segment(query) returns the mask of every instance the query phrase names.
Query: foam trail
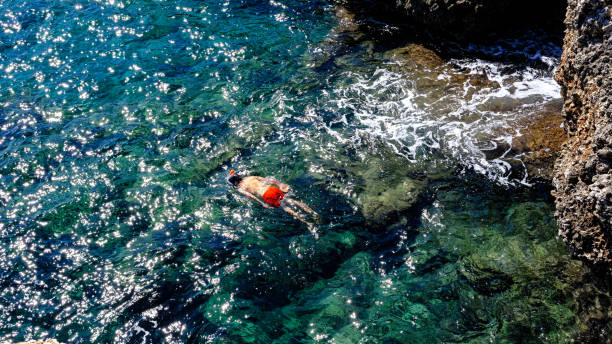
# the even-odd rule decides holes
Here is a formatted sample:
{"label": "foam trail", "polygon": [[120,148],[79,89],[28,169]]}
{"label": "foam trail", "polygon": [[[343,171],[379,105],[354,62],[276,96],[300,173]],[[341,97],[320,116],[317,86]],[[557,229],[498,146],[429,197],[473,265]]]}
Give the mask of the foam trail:
{"label": "foam trail", "polygon": [[[396,153],[413,162],[419,159],[419,155],[435,150],[456,160],[466,167],[486,176],[500,184],[528,184],[526,171],[519,156],[511,156],[510,149],[513,138],[519,135],[521,127],[516,123],[533,115],[549,102],[560,97],[560,88],[551,77],[558,58],[545,55],[540,51],[527,58],[536,59],[546,64],[549,68],[518,67],[508,63],[471,59],[452,60],[446,65],[430,72],[408,74],[398,69],[398,64],[393,62],[378,68],[369,75],[352,71],[343,72],[342,79],[355,82],[339,86],[331,92],[326,109],[343,114],[342,121],[346,122],[346,113],[353,113],[357,130],[347,131],[328,127],[327,131],[343,142],[362,142],[363,137],[375,138],[385,143]],[[518,159],[524,170],[520,177],[510,177],[513,167]],[[488,159],[485,153],[501,150],[496,156]],[[493,53],[504,52],[503,47],[496,47]]]}

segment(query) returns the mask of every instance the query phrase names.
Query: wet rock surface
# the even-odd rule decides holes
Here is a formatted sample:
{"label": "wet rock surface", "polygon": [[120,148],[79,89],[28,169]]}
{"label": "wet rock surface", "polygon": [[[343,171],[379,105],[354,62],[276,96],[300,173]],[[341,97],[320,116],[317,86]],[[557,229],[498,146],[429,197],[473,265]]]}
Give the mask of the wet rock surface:
{"label": "wet rock surface", "polygon": [[[550,182],[552,179],[554,163],[567,137],[563,129],[562,103],[561,99],[555,99],[533,111],[532,115],[519,117],[517,121],[509,121],[506,126],[501,126],[495,131],[499,135],[513,136],[511,142],[497,142],[495,147],[482,150],[488,159],[502,158],[513,166],[513,176],[519,180],[525,178],[528,182],[541,181]],[[520,77],[515,80],[508,78],[503,81],[507,84],[502,86],[498,81],[490,79],[486,72],[475,72],[469,69],[453,68],[452,64],[440,57],[435,51],[415,43],[384,52],[385,58],[394,63],[390,69],[402,73],[409,79],[413,80],[418,93],[424,95],[420,104],[425,108],[443,112],[448,105],[444,102],[440,102],[448,93],[463,89],[465,99],[469,100],[482,93],[495,91],[504,86],[510,91],[514,91],[514,84],[520,85]],[[478,106],[476,110],[484,112],[488,111],[514,113],[529,103],[529,100],[506,97],[492,97]],[[474,121],[469,117],[478,117],[467,111],[462,119],[467,122]]]}
{"label": "wet rock surface", "polygon": [[566,22],[567,29],[561,63],[554,77],[561,86],[564,100],[565,128],[569,137],[555,166],[554,177],[554,185],[556,189],[556,213],[558,218],[559,234],[569,246],[573,254],[601,267],[612,273],[612,77],[612,5],[611,1],[597,0],[581,1],[569,0]]}
{"label": "wet rock surface", "polygon": [[389,51],[384,54],[387,58],[396,60],[402,62],[403,67],[412,70],[421,70],[424,68],[430,69],[437,68],[444,64],[443,59],[433,51],[419,44],[415,44],[413,43],[406,46],[394,49]]}
{"label": "wet rock surface", "polygon": [[563,119],[562,115],[560,102],[554,101],[528,121],[520,131],[520,136],[516,136],[512,142],[512,153],[520,156],[521,160],[524,164],[528,174],[532,178],[541,178],[547,181],[551,181],[553,176],[553,170],[555,161],[559,155],[562,144],[566,141],[566,136],[562,126]]}

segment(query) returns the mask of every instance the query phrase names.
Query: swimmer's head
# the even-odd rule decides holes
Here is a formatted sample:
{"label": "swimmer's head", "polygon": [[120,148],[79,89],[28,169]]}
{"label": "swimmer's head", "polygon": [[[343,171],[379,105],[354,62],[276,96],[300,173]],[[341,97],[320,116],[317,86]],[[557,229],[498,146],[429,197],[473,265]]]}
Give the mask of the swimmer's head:
{"label": "swimmer's head", "polygon": [[227,181],[231,184],[236,187],[240,184],[243,178],[236,173],[235,170],[232,169],[229,174],[227,178]]}

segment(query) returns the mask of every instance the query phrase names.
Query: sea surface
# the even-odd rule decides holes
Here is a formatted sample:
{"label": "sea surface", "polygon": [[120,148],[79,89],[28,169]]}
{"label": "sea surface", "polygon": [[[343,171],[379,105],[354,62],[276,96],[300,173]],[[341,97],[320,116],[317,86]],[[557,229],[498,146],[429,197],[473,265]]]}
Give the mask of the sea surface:
{"label": "sea surface", "polygon": [[[327,1],[272,0],[268,1],[117,0],[95,1],[0,0],[0,343],[51,337],[66,343],[564,343],[574,340],[602,341],[611,336],[600,323],[610,305],[609,293],[592,279],[592,271],[571,257],[557,235],[550,186],[529,175],[519,152],[511,149],[512,140],[522,133],[529,119],[549,108],[560,109],[559,87],[551,77],[561,53],[559,44],[543,35],[534,33],[489,44],[457,47],[454,55],[441,60],[417,45],[373,41],[355,27],[350,15]],[[224,181],[231,167],[243,174],[273,176],[294,186],[289,196],[307,203],[321,216],[311,228],[279,210],[266,209],[237,193]]]}

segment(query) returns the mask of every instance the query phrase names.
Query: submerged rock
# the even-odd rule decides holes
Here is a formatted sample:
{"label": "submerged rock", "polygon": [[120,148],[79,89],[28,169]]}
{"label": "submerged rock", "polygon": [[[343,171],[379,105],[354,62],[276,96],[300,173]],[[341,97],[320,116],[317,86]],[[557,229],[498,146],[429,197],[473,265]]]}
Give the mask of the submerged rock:
{"label": "submerged rock", "polygon": [[334,28],[334,33],[351,32],[358,32],[359,27],[356,21],[355,14],[351,12],[342,6],[335,6],[335,13],[338,20],[338,26]]}
{"label": "submerged rock", "polygon": [[342,65],[342,56],[359,45],[367,51],[371,49],[370,42],[364,39],[364,35],[359,29],[358,21],[355,17],[355,14],[340,5],[334,7],[337,20],[337,24],[330,32],[315,51],[309,61],[307,61],[308,66],[315,70],[319,70],[327,68],[334,64]]}
{"label": "submerged rock", "polygon": [[583,1],[569,0],[566,21],[567,27],[561,62],[555,76],[556,80],[562,87],[562,93],[564,100],[565,128],[569,138],[563,147],[560,158],[556,161],[554,173],[554,185],[556,189],[556,214],[558,218],[559,234],[569,246],[574,255],[605,268],[608,272],[612,273],[612,94],[612,7],[609,1],[599,0],[589,0]]}
{"label": "submerged rock", "polygon": [[398,157],[391,155],[384,159],[373,159],[367,164],[365,169],[357,172],[364,182],[364,189],[357,198],[357,203],[361,206],[363,215],[368,225],[379,226],[386,226],[391,225],[402,216],[402,213],[406,212],[417,203],[422,192],[426,186],[426,182],[414,179],[407,176],[405,166],[402,165],[402,157]]}
{"label": "submerged rock", "polygon": [[375,185],[366,189],[366,192],[359,196],[359,201],[362,205],[364,217],[371,222],[376,223],[389,223],[389,221],[399,217],[402,212],[411,208],[417,201],[420,193],[424,186],[423,183],[409,179],[406,179],[401,182],[389,188],[380,189]]}
{"label": "submerged rock", "polygon": [[488,245],[481,247],[462,260],[460,270],[462,275],[474,289],[486,295],[502,292],[510,288],[515,284],[521,286],[543,278],[549,271],[557,269],[560,263],[558,255],[562,249],[557,243],[554,237],[554,220],[550,214],[550,206],[541,202],[527,202],[514,205],[509,208],[504,219],[504,232],[491,231],[486,234]]}

